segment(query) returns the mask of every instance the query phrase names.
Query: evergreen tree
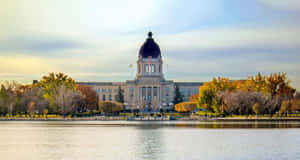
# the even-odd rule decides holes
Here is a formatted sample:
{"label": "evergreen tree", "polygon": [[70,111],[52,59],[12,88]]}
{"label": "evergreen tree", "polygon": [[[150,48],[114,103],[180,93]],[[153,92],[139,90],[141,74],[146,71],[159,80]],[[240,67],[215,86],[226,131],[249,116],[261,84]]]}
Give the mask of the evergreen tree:
{"label": "evergreen tree", "polygon": [[175,87],[175,93],[173,103],[174,105],[179,103],[182,102],[183,102],[183,96],[180,92],[179,88],[176,84]]}
{"label": "evergreen tree", "polygon": [[124,91],[121,87],[122,86],[119,86],[118,91],[118,93],[115,97],[115,98],[117,102],[124,103],[124,93],[123,95]]}

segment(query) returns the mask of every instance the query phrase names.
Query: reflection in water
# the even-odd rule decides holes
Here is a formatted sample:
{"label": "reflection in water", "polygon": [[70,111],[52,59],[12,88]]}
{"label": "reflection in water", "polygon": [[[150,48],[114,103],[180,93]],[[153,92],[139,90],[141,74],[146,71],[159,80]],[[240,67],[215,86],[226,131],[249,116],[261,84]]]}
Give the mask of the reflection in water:
{"label": "reflection in water", "polygon": [[132,121],[81,121],[65,122],[13,122],[9,124],[18,124],[22,123],[26,124],[28,123],[32,125],[32,126],[36,126],[37,124],[42,125],[45,127],[57,127],[61,126],[66,127],[94,127],[98,126],[105,127],[135,127],[138,129],[157,129],[167,127],[179,127],[183,128],[184,127],[189,128],[216,129],[220,128],[225,129],[245,129],[268,128],[300,128],[300,122],[294,121],[270,121],[261,122],[256,121],[248,122],[212,122],[190,121],[150,121],[146,122]]}
{"label": "reflection in water", "polygon": [[156,125],[148,125],[144,126],[138,126],[136,127],[137,131],[137,135],[135,144],[138,146],[136,151],[135,153],[139,160],[140,159],[154,160],[158,160],[162,159],[161,155],[161,151],[162,151],[164,146],[163,143],[163,133],[159,130],[157,129],[160,128]]}
{"label": "reflection in water", "polygon": [[236,128],[237,129],[241,129],[246,128],[244,129],[254,128],[252,129],[259,128],[300,128],[300,123],[282,122],[264,122],[266,123],[258,122],[245,122],[247,123],[241,122],[231,122],[233,123],[225,122],[211,122],[209,123],[177,123],[173,124],[175,128],[176,127],[189,127],[204,128],[202,129],[208,128],[213,129],[211,128],[219,129],[217,128],[227,129],[232,129]]}

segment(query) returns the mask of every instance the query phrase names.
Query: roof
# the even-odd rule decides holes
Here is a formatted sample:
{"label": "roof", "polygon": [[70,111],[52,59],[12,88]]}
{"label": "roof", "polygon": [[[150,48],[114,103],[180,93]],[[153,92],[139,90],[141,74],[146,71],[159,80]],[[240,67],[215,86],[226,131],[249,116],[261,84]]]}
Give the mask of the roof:
{"label": "roof", "polygon": [[173,84],[180,86],[201,86],[205,83],[203,82],[176,82]]}
{"label": "roof", "polygon": [[152,58],[156,58],[161,57],[161,53],[159,45],[156,43],[152,37],[152,32],[149,32],[148,35],[148,39],[147,37],[146,41],[141,47],[139,51],[139,56],[144,57],[142,58],[147,58],[151,56]]}
{"label": "roof", "polygon": [[125,83],[123,82],[76,82],[76,84],[87,85],[102,86],[116,86],[125,85]]}

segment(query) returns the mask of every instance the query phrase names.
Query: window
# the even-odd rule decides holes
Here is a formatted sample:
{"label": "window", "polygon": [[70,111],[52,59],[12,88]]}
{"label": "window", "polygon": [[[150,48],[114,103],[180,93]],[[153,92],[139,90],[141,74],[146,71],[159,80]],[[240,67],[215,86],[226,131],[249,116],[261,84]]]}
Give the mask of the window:
{"label": "window", "polygon": [[141,88],[142,92],[141,90],[142,94],[142,97],[145,97],[146,95],[146,88],[144,87]]}
{"label": "window", "polygon": [[189,87],[187,90],[187,96],[190,97],[191,95],[191,89]]}
{"label": "window", "polygon": [[100,91],[99,87],[98,89],[97,87],[96,92],[99,96]]}
{"label": "window", "polygon": [[145,67],[145,72],[149,73],[150,72],[150,68],[149,64],[146,64]]}
{"label": "window", "polygon": [[170,97],[166,96],[166,101],[167,105],[169,102],[169,98]]}
{"label": "window", "polygon": [[129,90],[130,92],[130,96],[133,97],[134,93],[134,88],[130,88]]}
{"label": "window", "polygon": [[159,90],[157,89],[159,88],[155,87],[153,89],[153,96],[157,96],[158,95],[157,91]]}
{"label": "window", "polygon": [[168,96],[170,91],[171,90],[167,87],[166,89],[165,87],[165,92],[166,96]]}
{"label": "window", "polygon": [[158,72],[160,73],[161,71],[161,65],[159,64]]}
{"label": "window", "polygon": [[108,89],[108,92],[111,93],[112,93],[112,89]]}
{"label": "window", "polygon": [[151,64],[151,71],[152,73],[155,72],[155,65],[153,64]]}
{"label": "window", "polygon": [[153,72],[151,73],[155,72],[155,65],[153,64],[146,64],[145,67],[145,72],[149,73]]}
{"label": "window", "polygon": [[109,94],[109,101],[112,101],[112,95]]}
{"label": "window", "polygon": [[102,100],[105,101],[106,99],[106,97],[103,93],[102,98]]}
{"label": "window", "polygon": [[106,91],[106,89],[103,88],[102,91],[104,94]]}
{"label": "window", "polygon": [[147,96],[148,94],[148,100],[151,101],[152,92],[152,88],[150,87],[148,87],[148,91]]}

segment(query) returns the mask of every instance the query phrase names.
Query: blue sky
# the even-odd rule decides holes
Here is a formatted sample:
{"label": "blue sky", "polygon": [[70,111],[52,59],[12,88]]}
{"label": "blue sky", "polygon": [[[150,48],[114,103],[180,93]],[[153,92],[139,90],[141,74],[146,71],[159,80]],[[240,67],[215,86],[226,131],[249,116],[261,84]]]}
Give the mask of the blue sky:
{"label": "blue sky", "polygon": [[150,1],[140,0],[132,0],[128,1],[120,0],[103,1],[99,0],[45,0],[41,1],[31,0],[2,0],[0,7],[0,80],[15,80],[27,83],[35,79],[40,79],[42,75],[52,72],[63,72],[71,76],[78,81],[123,81],[134,78],[135,67],[129,68],[129,64],[135,65],[140,47],[145,40],[147,32],[151,30],[154,34],[154,38],[160,45],[164,59],[164,67],[166,78],[178,81],[208,81],[217,76],[223,76],[235,79],[244,79],[248,76],[261,72],[268,74],[272,72],[286,72],[292,81],[292,85],[300,89],[300,66],[298,62],[300,58],[300,0],[190,0],[186,1],[172,0],[154,0]]}

